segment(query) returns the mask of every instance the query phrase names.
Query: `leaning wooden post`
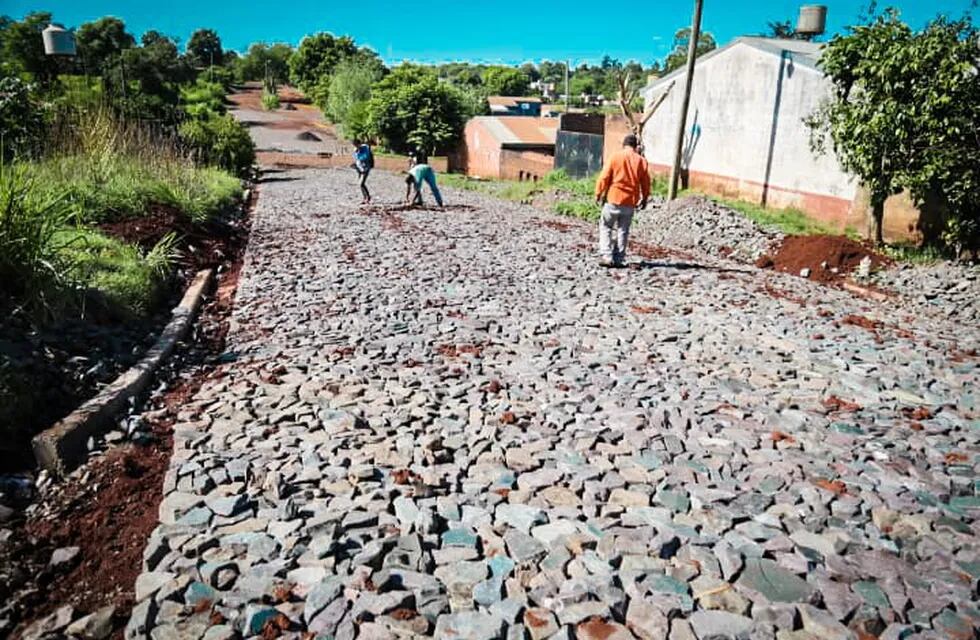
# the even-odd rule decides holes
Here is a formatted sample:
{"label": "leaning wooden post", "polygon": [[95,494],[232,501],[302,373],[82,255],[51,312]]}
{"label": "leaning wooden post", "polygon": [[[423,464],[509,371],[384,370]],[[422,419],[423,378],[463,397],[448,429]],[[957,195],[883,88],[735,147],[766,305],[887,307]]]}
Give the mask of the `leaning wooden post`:
{"label": "leaning wooden post", "polygon": [[699,40],[702,9],[703,0],[695,0],[695,5],[690,36],[685,84],[685,89],[682,100],[681,111],[678,124],[674,158],[671,173],[667,199],[672,200],[676,198],[682,156],[683,142],[686,126],[686,118],[689,105],[696,58],[697,45]]}

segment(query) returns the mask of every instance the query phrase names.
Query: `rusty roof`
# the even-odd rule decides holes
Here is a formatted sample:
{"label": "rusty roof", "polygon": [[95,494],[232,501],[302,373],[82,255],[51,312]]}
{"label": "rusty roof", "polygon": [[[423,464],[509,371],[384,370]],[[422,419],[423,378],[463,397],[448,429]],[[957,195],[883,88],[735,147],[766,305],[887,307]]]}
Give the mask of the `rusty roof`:
{"label": "rusty roof", "polygon": [[517,147],[548,146],[555,144],[558,122],[557,118],[538,118],[523,116],[478,116],[470,120],[479,124],[505,147],[513,148]]}
{"label": "rusty roof", "polygon": [[487,99],[488,103],[493,106],[507,106],[514,107],[521,103],[529,103],[534,104],[542,102],[540,98],[534,97],[522,97],[500,96],[489,96]]}

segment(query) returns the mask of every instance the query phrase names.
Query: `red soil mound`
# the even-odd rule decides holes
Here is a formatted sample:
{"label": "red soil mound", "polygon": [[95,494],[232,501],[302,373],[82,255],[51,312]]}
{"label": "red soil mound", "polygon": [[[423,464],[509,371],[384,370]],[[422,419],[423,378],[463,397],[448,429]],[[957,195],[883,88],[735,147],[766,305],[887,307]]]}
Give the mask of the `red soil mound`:
{"label": "red soil mound", "polygon": [[862,260],[869,256],[872,269],[890,264],[889,259],[875,252],[868,246],[843,236],[823,235],[814,236],[787,236],[773,255],[764,255],[755,263],[762,268],[773,268],[777,270],[798,275],[805,269],[809,270],[808,279],[823,282],[833,282],[842,280],[859,266]]}

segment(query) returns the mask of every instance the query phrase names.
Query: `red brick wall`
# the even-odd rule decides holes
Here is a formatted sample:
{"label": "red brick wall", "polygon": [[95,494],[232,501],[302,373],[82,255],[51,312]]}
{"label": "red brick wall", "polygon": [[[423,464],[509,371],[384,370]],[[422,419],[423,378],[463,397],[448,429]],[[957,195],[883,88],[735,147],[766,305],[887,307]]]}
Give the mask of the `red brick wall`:
{"label": "red brick wall", "polygon": [[628,122],[624,116],[620,115],[607,115],[605,122],[605,132],[603,150],[603,162],[605,163],[611,155],[622,148],[622,142],[625,136],[631,132]]}
{"label": "red brick wall", "polygon": [[464,136],[459,153],[460,163],[458,168],[469,176],[487,178],[500,178],[500,155],[501,151],[498,141],[476,120],[470,120],[465,127]]}
{"label": "red brick wall", "polygon": [[515,180],[537,180],[542,178],[554,168],[554,156],[540,152],[530,151],[500,150],[500,178]]}

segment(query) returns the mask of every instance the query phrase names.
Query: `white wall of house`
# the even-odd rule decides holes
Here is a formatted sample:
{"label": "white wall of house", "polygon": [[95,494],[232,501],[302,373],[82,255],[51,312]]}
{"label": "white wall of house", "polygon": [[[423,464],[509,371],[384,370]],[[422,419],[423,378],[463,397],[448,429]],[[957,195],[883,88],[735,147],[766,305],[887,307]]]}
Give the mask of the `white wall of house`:
{"label": "white wall of house", "polygon": [[[830,85],[820,71],[804,64],[798,54],[784,52],[782,67],[780,56],[744,43],[738,43],[697,63],[687,123],[687,138],[695,131],[694,145],[687,168],[694,172],[700,172],[792,192],[852,200],[856,192],[856,182],[843,172],[832,152],[819,157],[810,150],[808,129],[801,120],[813,112],[830,91]],[[647,158],[655,165],[671,165],[683,91],[684,73],[674,78],[676,83],[669,96],[643,130]],[[672,78],[664,78],[645,90],[647,104],[658,97]]]}

